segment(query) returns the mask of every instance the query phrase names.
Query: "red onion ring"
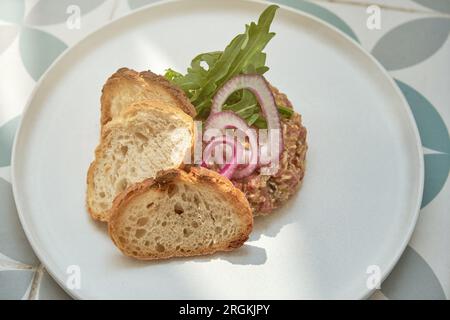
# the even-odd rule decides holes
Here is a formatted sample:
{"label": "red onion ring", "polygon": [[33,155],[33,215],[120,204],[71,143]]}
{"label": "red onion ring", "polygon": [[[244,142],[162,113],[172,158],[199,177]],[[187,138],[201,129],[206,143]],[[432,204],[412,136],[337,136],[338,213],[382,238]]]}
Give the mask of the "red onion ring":
{"label": "red onion ring", "polygon": [[[258,74],[246,74],[242,75],[237,75],[224,84],[222,88],[218,91],[214,97],[211,108],[211,114],[212,116],[220,112],[228,97],[237,90],[244,89],[250,90],[255,96],[261,108],[263,115],[267,122],[269,132],[273,130],[280,130],[278,136],[278,148],[275,148],[271,153],[271,164],[275,159],[279,161],[283,150],[283,137],[281,133],[281,125],[278,110],[276,104],[275,99],[268,83],[264,77]],[[268,149],[263,152],[267,153]]]}
{"label": "red onion ring", "polygon": [[207,131],[215,129],[222,130],[230,128],[234,128],[244,133],[248,138],[250,149],[250,156],[249,163],[244,166],[243,168],[238,171],[234,172],[233,177],[237,179],[243,178],[251,174],[256,168],[258,164],[258,145],[256,132],[248,126],[246,122],[236,114],[231,111],[221,111],[223,112],[218,112],[212,115],[207,119],[205,127],[205,133],[204,137],[208,137]]}
{"label": "red onion ring", "polygon": [[232,147],[232,158],[231,162],[223,164],[219,172],[222,175],[230,179],[232,178],[239,163],[237,159],[242,157],[243,150],[242,145],[231,136],[224,135],[220,137],[215,138],[210,142],[208,143],[203,152],[203,158],[202,167],[209,167],[207,162],[212,156],[212,151],[219,145],[224,144],[228,145]]}

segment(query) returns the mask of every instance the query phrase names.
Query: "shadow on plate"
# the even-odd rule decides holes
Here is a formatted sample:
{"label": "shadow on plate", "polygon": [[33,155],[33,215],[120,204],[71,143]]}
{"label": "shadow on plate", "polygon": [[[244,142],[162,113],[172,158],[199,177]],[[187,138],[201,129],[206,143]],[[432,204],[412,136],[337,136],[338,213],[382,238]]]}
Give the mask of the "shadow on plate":
{"label": "shadow on plate", "polygon": [[259,240],[263,235],[267,237],[276,237],[282,229],[286,226],[299,221],[299,217],[301,216],[301,212],[295,211],[294,206],[297,198],[301,192],[301,186],[296,192],[281,208],[277,209],[271,214],[263,216],[259,216],[255,217],[253,230],[248,241],[251,242]]}
{"label": "shadow on plate", "polygon": [[222,260],[234,265],[263,265],[267,260],[266,249],[246,244],[236,250],[228,252],[218,252],[214,254],[205,256],[181,257],[176,257],[165,260],[146,261],[134,259],[135,258],[128,257],[120,253],[118,249],[112,260],[114,260],[114,264],[120,268],[122,267],[127,268],[138,268],[164,264],[164,265],[187,263],[208,263],[214,260]]}
{"label": "shadow on plate", "polygon": [[263,248],[246,244],[243,245],[243,246],[236,250],[228,252],[219,252],[214,254],[210,256],[205,256],[199,257],[193,260],[195,262],[209,262],[212,260],[223,260],[235,265],[262,265],[267,261],[267,257],[266,250]]}
{"label": "shadow on plate", "polygon": [[[165,260],[147,261],[137,260],[126,256],[120,253],[118,249],[116,254],[112,257],[116,266],[127,268],[136,268],[149,267],[155,265],[165,265],[185,263],[207,263],[216,260],[222,260],[234,265],[261,265],[265,264],[268,258],[265,249],[257,246],[248,244],[249,243],[258,241],[263,235],[267,237],[276,237],[283,228],[288,225],[293,223],[298,222],[301,212],[295,211],[294,206],[296,199],[299,195],[300,189],[287,202],[284,206],[272,214],[265,216],[259,216],[255,218],[253,231],[250,235],[248,242],[238,249],[228,252],[218,252],[211,255],[204,256],[182,257],[176,257]],[[96,228],[103,231],[107,235],[107,226],[105,223],[95,222]]]}

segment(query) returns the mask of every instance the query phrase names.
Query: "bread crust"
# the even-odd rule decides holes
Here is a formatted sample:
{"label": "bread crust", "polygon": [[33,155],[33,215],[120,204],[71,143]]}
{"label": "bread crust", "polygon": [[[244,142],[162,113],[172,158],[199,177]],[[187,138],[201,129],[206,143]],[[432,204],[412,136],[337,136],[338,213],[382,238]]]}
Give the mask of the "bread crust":
{"label": "bread crust", "polygon": [[[245,195],[238,189],[226,178],[211,170],[199,167],[191,167],[186,170],[174,169],[160,171],[155,178],[147,179],[130,187],[115,198],[111,211],[112,212],[108,224],[109,235],[116,246],[126,255],[141,260],[167,259],[174,257],[183,257],[212,254],[219,251],[229,251],[237,248],[243,245],[248,238],[253,226],[253,215]],[[122,247],[120,243],[116,238],[116,231],[120,222],[120,218],[124,214],[124,210],[133,199],[152,189],[159,191],[164,191],[170,184],[178,182],[204,183],[224,195],[230,204],[234,206],[235,212],[239,214],[245,226],[245,230],[237,237],[221,247],[206,247],[196,252],[184,253],[165,252],[158,255],[146,256],[136,255]]]}
{"label": "bread crust", "polygon": [[[86,204],[87,210],[92,218],[100,221],[107,222],[111,213],[111,209],[99,212],[94,210],[90,205],[89,200],[94,193],[94,174],[96,167],[97,160],[107,151],[109,142],[108,137],[115,126],[121,126],[126,119],[132,117],[142,110],[146,110],[150,108],[155,109],[168,114],[173,114],[175,113],[185,121],[191,123],[189,130],[191,136],[190,151],[192,151],[195,138],[195,126],[192,118],[179,109],[174,107],[168,106],[159,101],[149,100],[143,100],[130,105],[121,112],[120,116],[107,123],[101,130],[100,144],[95,148],[95,157],[88,170],[86,184],[87,182]],[[179,166],[180,168],[184,167],[184,163],[182,161]]]}
{"label": "bread crust", "polygon": [[126,68],[120,68],[112,75],[108,79],[102,89],[101,104],[101,124],[102,126],[112,120],[111,103],[112,99],[115,94],[118,85],[125,81],[133,82],[143,88],[150,88],[150,86],[156,86],[161,90],[168,94],[179,103],[178,105],[184,112],[192,117],[196,117],[196,110],[182,90],[172,84],[165,78],[150,71],[138,72],[134,70]]}

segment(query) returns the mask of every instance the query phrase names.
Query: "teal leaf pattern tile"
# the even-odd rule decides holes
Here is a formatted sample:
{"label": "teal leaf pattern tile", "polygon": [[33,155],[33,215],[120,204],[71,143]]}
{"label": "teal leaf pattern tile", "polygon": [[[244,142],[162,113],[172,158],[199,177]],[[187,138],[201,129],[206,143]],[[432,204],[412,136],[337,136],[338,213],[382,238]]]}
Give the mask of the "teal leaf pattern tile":
{"label": "teal leaf pattern tile", "polygon": [[413,20],[396,27],[385,34],[374,46],[372,53],[383,65],[388,70],[396,70],[406,68],[417,64],[425,60],[435,54],[443,45],[447,41],[450,30],[450,18],[446,17],[430,17]]}
{"label": "teal leaf pattern tile", "polygon": [[422,208],[431,202],[440,192],[447,180],[450,167],[450,137],[448,129],[442,118],[433,105],[421,94],[409,85],[398,80],[395,80],[409,104],[415,118],[421,138],[423,146],[441,153],[425,154],[425,178],[424,191],[422,203]]}
{"label": "teal leaf pattern tile", "polygon": [[1,0],[0,3],[0,20],[4,21],[18,24],[22,23],[24,14],[25,8],[24,0]]}
{"label": "teal leaf pattern tile", "polygon": [[1,206],[0,217],[0,252],[4,255],[16,261],[29,265],[38,265],[38,260],[33,251],[25,235],[19,220],[13,196],[11,184],[8,182],[0,178],[0,202]]}
{"label": "teal leaf pattern tile", "polygon": [[310,14],[319,18],[327,22],[343,32],[352,38],[357,42],[359,42],[358,38],[350,26],[339,17],[335,14],[327,9],[318,5],[307,1],[299,0],[274,0],[270,2],[277,3],[291,7]]}
{"label": "teal leaf pattern tile", "polygon": [[40,26],[45,25],[58,24],[67,21],[69,15],[67,12],[67,8],[72,5],[75,5],[79,7],[82,15],[83,15],[93,10],[102,4],[106,0],[60,0],[56,1],[52,0],[40,0],[30,11],[26,18],[26,23],[29,25],[38,25]]}
{"label": "teal leaf pattern tile", "polygon": [[394,269],[381,286],[382,293],[388,298],[394,300],[430,299],[435,300],[445,300],[446,298],[444,291],[438,279],[432,269],[422,257],[412,248],[408,246]]}
{"label": "teal leaf pattern tile", "polygon": [[130,8],[130,9],[134,10],[149,4],[161,1],[163,0],[128,0],[128,4]]}
{"label": "teal leaf pattern tile", "polygon": [[19,27],[15,25],[0,25],[0,54],[1,54],[9,47],[16,37],[19,31]]}
{"label": "teal leaf pattern tile", "polygon": [[[410,21],[392,30],[383,36],[375,46],[372,53],[388,70],[396,70],[412,66],[425,60],[437,52],[447,40],[450,30],[450,18],[433,17]],[[417,123],[423,144],[427,148],[441,152],[425,155],[425,187],[422,207],[432,201],[441,190],[447,180],[450,168],[450,140],[448,130],[441,117],[432,104],[422,95],[414,89],[401,81],[396,81],[409,103]],[[414,249],[407,247],[397,266],[383,284],[381,289],[384,295],[390,299],[446,299],[443,289],[432,269]],[[10,183],[0,178],[0,202],[2,206],[0,213],[0,252],[13,259],[31,265],[36,265],[38,261],[25,236],[17,216]],[[65,43],[47,32],[26,27],[20,35],[20,51],[25,67],[34,80],[38,80],[51,64],[67,47]],[[56,3],[52,0],[39,0],[25,19],[28,25],[47,25],[61,23],[67,19],[66,7],[72,4],[79,5],[83,15],[102,4],[106,0],[60,0]],[[0,272],[0,299],[19,299],[23,297],[33,278],[33,272],[28,270],[8,270]],[[316,4],[301,0],[277,0],[272,2],[286,5],[313,15],[329,23],[342,31],[358,42],[356,34],[342,19],[330,11]],[[10,162],[12,142],[19,120],[19,116],[0,126],[0,166],[8,166]],[[0,0],[0,20],[20,24],[24,15],[24,0]],[[40,299],[70,299],[45,270],[38,290]],[[9,46],[18,34],[18,26],[0,26],[0,54]],[[446,0],[412,0],[431,9],[450,14],[450,2]],[[134,9],[162,0],[128,0],[129,8]]]}
{"label": "teal leaf pattern tile", "polygon": [[9,270],[5,271],[0,271],[0,300],[19,300],[23,298],[26,293],[33,279],[34,273],[33,271],[25,270]]}
{"label": "teal leaf pattern tile", "polygon": [[67,47],[67,45],[59,39],[46,32],[30,28],[24,28],[20,36],[20,52],[25,68],[33,79],[37,81],[52,63]]}
{"label": "teal leaf pattern tile", "polygon": [[444,186],[447,180],[449,175],[450,165],[450,154],[426,154],[424,158],[425,168],[425,175],[424,190],[422,204],[422,208],[429,204],[440,192]]}
{"label": "teal leaf pattern tile", "polygon": [[420,134],[423,146],[429,149],[445,153],[450,153],[450,139],[449,132],[445,123],[440,115],[432,104],[420,93],[410,86],[403,82],[396,80],[399,87],[403,93],[410,106],[415,118]]}
{"label": "teal leaf pattern tile", "polygon": [[6,166],[10,166],[11,156],[11,152],[15,134],[17,128],[20,121],[20,117],[18,116],[3,124],[0,128],[0,167]]}
{"label": "teal leaf pattern tile", "polygon": [[438,11],[445,13],[450,14],[450,1],[448,0],[411,0],[425,7]]}

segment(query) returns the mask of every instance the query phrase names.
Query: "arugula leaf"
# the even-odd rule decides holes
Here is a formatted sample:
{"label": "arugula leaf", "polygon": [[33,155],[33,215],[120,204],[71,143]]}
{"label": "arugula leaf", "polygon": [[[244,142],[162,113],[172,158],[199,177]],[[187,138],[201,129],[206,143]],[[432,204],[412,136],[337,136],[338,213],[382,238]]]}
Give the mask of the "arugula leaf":
{"label": "arugula leaf", "polygon": [[[257,23],[253,22],[246,26],[244,33],[236,36],[224,50],[204,53],[197,55],[192,61],[185,76],[171,69],[166,70],[165,77],[183,90],[196,108],[199,117],[204,118],[209,114],[213,98],[218,89],[235,75],[254,73],[263,74],[270,69],[266,66],[266,55],[263,51],[269,41],[274,37],[275,33],[269,32],[271,24],[274,18],[276,11],[279,7],[271,4],[260,16]],[[224,109],[233,110],[250,124],[264,126],[265,120],[260,114],[260,108],[254,96],[246,90],[239,90],[232,95],[225,104]]]}
{"label": "arugula leaf", "polygon": [[166,70],[165,75],[165,76],[168,80],[173,81],[177,78],[179,78],[183,76],[182,74],[170,68]]}
{"label": "arugula leaf", "polygon": [[249,126],[250,124],[250,126],[255,124],[255,123],[258,119],[259,118],[259,114],[252,114],[254,115],[250,116],[248,120],[247,119]]}
{"label": "arugula leaf", "polygon": [[283,116],[287,118],[291,118],[294,112],[295,111],[291,108],[290,108],[283,106],[279,105],[278,108],[279,113]]}
{"label": "arugula leaf", "polygon": [[260,115],[259,114],[256,120],[256,121],[252,124],[258,128],[263,129],[267,129],[267,123],[265,119]]}

